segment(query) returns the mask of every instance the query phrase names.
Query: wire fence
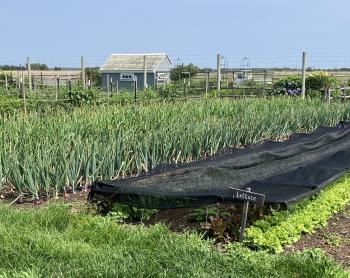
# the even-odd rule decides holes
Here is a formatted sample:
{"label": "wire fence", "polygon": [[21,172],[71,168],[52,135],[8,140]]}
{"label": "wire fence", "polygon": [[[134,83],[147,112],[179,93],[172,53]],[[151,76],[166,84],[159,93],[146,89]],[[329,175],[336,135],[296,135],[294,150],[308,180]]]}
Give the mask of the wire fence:
{"label": "wire fence", "polygon": [[[207,55],[187,55],[177,54],[169,55],[173,69],[184,67],[188,65],[193,65],[194,71],[182,71],[176,79],[168,80],[185,96],[197,96],[215,91],[219,91],[225,95],[248,97],[266,96],[272,89],[275,82],[283,77],[291,75],[302,75],[302,53],[277,53],[272,54],[260,53],[224,53],[219,55],[215,54]],[[88,88],[96,88],[102,92],[101,84],[94,82],[91,77],[87,75],[87,68],[97,69],[103,64],[106,57],[87,57],[74,59],[40,59],[40,57],[30,57],[32,67],[29,71],[25,58],[23,63],[18,63],[18,60],[9,58],[0,59],[0,65],[5,66],[0,69],[0,92],[16,92],[21,98],[27,92],[26,98],[39,93],[43,99],[45,94],[57,99],[57,94],[68,91],[73,87],[78,86]],[[323,71],[328,73],[336,79],[344,90],[350,87],[350,53],[337,53],[307,53],[306,70],[307,74],[317,71]],[[48,63],[50,69],[37,68],[38,66]],[[118,89],[114,88],[112,83],[111,93],[118,93]],[[156,84],[157,87],[165,84]]]}

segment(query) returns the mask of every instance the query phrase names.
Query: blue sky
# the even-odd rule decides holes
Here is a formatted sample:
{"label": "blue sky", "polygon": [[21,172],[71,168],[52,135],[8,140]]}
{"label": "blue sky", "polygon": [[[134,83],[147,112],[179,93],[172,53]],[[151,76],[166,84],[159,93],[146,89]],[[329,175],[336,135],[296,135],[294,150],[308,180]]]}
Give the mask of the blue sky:
{"label": "blue sky", "polygon": [[100,64],[111,53],[167,52],[174,61],[178,56],[187,61],[193,61],[203,65],[211,63],[217,53],[221,53],[230,60],[248,55],[264,58],[270,61],[275,60],[280,63],[296,63],[299,53],[304,50],[315,53],[333,53],[333,57],[349,52],[350,38],[349,34],[350,20],[350,0],[198,0],[149,0],[145,1],[137,0],[62,0],[58,1],[44,0],[1,0],[0,13],[0,64],[23,64],[26,56],[31,56],[33,61],[55,65],[78,66],[80,54],[85,56],[88,64]]}

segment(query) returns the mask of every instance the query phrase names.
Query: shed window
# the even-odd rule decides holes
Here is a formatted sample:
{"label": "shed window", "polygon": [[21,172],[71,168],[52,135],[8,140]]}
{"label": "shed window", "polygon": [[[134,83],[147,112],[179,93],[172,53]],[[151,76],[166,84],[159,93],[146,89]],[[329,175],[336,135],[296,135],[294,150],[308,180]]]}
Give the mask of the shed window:
{"label": "shed window", "polygon": [[121,73],[120,76],[120,81],[133,81],[134,79],[134,74],[132,73]]}

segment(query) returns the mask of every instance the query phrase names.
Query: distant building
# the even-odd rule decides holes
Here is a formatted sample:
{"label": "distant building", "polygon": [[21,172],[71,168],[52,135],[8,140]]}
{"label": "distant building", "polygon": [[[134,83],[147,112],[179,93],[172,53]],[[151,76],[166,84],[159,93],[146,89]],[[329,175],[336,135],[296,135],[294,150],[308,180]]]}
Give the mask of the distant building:
{"label": "distant building", "polygon": [[147,79],[147,86],[150,87],[156,84],[169,82],[170,78],[170,74],[171,62],[167,55],[163,53],[156,53],[152,54],[114,54],[110,55],[100,69],[102,76],[102,86],[105,90],[107,87],[107,79],[109,79],[109,84],[112,84],[113,88],[118,88],[120,90],[134,90],[135,82],[136,79],[137,89],[140,90],[144,89],[144,62],[146,62]]}

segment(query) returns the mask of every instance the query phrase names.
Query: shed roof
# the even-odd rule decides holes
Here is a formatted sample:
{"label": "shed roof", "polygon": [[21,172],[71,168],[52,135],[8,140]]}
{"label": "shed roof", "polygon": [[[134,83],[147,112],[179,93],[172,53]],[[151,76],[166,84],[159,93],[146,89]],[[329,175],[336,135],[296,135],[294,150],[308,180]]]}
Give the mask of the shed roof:
{"label": "shed roof", "polygon": [[101,72],[125,71],[143,71],[144,63],[144,56],[146,56],[147,71],[155,71],[159,64],[164,60],[171,64],[170,60],[165,53],[152,53],[150,54],[111,54],[107,59],[100,69]]}

